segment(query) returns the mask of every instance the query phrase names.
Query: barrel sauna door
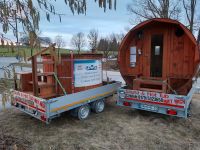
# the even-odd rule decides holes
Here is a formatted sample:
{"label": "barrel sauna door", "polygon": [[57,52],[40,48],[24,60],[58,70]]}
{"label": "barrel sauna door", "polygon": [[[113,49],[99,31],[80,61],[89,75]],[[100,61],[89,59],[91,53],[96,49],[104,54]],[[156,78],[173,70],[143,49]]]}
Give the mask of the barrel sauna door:
{"label": "barrel sauna door", "polygon": [[163,35],[152,35],[151,38],[151,59],[150,63],[151,61],[150,69],[151,77],[162,77],[162,72],[163,56]]}

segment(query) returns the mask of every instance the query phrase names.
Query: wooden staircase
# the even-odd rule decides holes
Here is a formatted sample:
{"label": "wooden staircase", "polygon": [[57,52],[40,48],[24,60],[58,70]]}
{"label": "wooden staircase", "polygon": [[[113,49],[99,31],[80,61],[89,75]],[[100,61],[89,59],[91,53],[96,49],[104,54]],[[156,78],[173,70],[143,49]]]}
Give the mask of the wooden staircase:
{"label": "wooden staircase", "polygon": [[[37,53],[29,58],[27,59],[32,61],[32,81],[29,81],[28,84],[32,85],[33,89],[32,91],[34,96],[35,96],[47,99],[49,98],[56,97],[58,92],[57,91],[58,79],[56,78],[57,76],[57,56],[55,52],[55,44],[54,44],[49,47],[44,49],[38,53]],[[52,55],[51,56],[51,60],[46,61],[42,61],[38,62],[37,60],[37,57],[48,50],[50,49],[51,50],[51,54],[54,54]],[[53,66],[53,70],[45,72],[44,73],[44,68],[43,66],[43,71],[38,71],[38,64],[42,65],[47,64],[49,64]],[[61,86],[63,86],[59,84],[61,83],[58,84]]]}
{"label": "wooden staircase", "polygon": [[[22,72],[16,73],[15,83],[16,83],[15,89],[32,95],[46,99],[52,98],[58,96],[67,94],[64,87],[62,85],[57,75],[58,61],[58,56],[56,55],[55,48],[55,44],[52,44],[52,45],[46,48],[45,48],[39,52],[28,58],[28,61],[31,61],[32,68],[32,72]],[[50,50],[50,54],[45,55],[47,54],[42,55],[48,50]],[[41,56],[42,60],[43,61],[38,61],[38,56]],[[61,89],[63,93],[64,94],[59,93],[58,90]],[[42,69],[39,68],[38,65],[42,66]]]}

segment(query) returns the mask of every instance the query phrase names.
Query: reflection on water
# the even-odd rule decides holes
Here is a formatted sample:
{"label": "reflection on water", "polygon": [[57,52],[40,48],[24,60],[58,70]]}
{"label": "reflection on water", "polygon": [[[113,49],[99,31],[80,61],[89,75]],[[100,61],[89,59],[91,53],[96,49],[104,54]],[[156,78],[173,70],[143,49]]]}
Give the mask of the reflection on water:
{"label": "reflection on water", "polygon": [[[10,63],[14,63],[19,61],[14,57],[0,57],[0,68],[5,67],[7,67]],[[4,108],[5,107],[6,109],[11,107],[11,106],[10,102],[6,102],[5,106],[3,106],[2,100],[2,96],[0,93],[0,110],[1,112]],[[0,69],[0,78],[4,78],[4,70]],[[20,67],[16,67],[16,72],[22,71],[21,70],[21,68]],[[32,68],[23,68],[22,67],[23,71],[28,71]],[[8,69],[12,69],[11,67]]]}

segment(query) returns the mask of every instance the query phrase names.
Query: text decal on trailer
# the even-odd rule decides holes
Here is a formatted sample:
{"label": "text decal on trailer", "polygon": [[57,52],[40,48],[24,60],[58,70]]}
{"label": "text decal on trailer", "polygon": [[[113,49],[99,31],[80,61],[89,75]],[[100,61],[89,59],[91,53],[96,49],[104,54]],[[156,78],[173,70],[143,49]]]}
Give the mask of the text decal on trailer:
{"label": "text decal on trailer", "polygon": [[74,71],[75,83],[75,87],[80,87],[89,86],[102,83],[102,65],[101,60],[75,60],[74,63]]}
{"label": "text decal on trailer", "polygon": [[41,99],[29,94],[17,91],[14,91],[14,99],[16,102],[31,108],[34,109],[36,109],[43,113],[45,112],[45,105],[44,103]]}
{"label": "text decal on trailer", "polygon": [[133,90],[126,90],[125,94],[126,94],[125,98],[128,100],[133,100],[137,101],[150,103],[155,104],[168,106],[172,106],[180,108],[184,108],[185,104],[185,101],[183,97],[178,96],[171,94],[160,93],[152,92],[143,91]]}

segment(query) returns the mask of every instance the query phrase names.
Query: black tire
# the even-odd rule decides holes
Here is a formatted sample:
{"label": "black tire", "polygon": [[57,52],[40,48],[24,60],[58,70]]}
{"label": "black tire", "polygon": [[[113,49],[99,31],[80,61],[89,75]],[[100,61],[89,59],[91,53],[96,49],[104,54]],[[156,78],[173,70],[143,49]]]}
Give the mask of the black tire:
{"label": "black tire", "polygon": [[78,108],[77,109],[77,116],[79,120],[83,120],[87,118],[88,118],[88,117],[90,113],[90,106],[87,104],[82,106]]}
{"label": "black tire", "polygon": [[92,103],[91,106],[92,104],[92,109],[95,113],[99,113],[103,112],[105,107],[105,103],[103,99],[102,100],[98,100]]}

